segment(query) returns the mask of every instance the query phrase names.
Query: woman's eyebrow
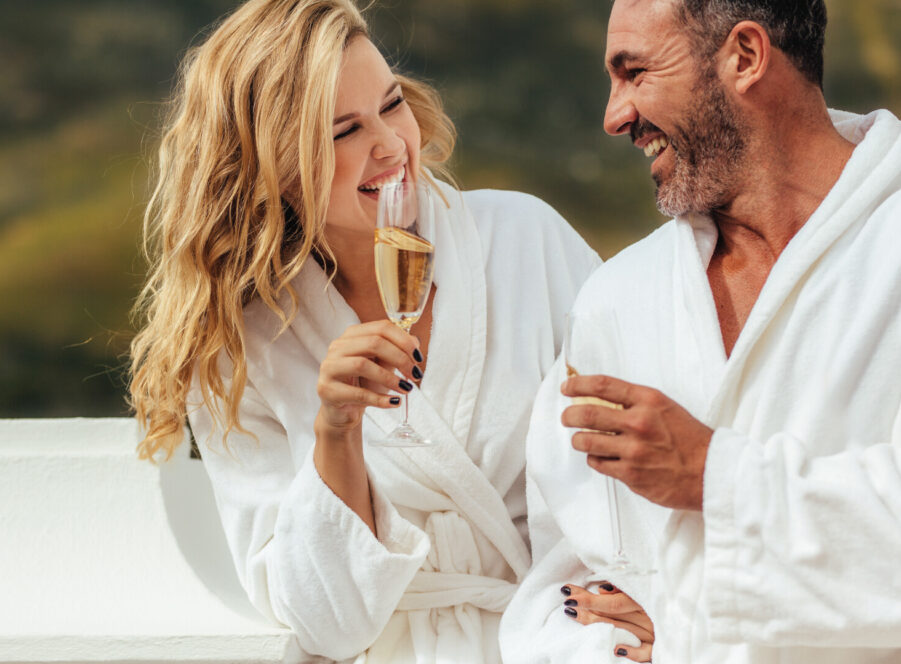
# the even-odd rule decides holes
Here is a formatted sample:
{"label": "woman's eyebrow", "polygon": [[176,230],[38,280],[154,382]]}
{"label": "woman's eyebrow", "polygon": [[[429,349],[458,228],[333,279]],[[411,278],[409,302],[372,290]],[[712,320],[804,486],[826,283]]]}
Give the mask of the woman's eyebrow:
{"label": "woman's eyebrow", "polygon": [[[334,125],[356,118],[360,114],[353,112],[355,113],[351,113],[345,114],[334,119],[333,124]],[[397,81],[393,81],[384,94],[384,96],[388,96],[393,90],[400,86],[400,83]]]}

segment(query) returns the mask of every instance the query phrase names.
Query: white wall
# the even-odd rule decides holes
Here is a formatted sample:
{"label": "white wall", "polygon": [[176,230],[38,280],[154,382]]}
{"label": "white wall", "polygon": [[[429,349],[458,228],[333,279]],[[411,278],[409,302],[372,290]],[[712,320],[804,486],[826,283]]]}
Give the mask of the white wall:
{"label": "white wall", "polygon": [[0,662],[297,662],[295,642],[289,631],[268,625],[250,605],[235,576],[202,462],[189,458],[186,444],[172,461],[158,466],[136,459],[137,427],[131,419],[54,419],[46,420],[0,420]]}

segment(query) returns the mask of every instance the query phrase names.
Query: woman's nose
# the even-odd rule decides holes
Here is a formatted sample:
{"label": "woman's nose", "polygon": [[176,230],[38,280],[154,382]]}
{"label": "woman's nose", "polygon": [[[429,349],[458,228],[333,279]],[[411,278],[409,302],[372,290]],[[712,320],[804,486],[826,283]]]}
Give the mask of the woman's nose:
{"label": "woman's nose", "polygon": [[394,127],[384,122],[379,122],[374,144],[372,150],[372,156],[377,159],[382,159],[396,156],[405,152],[405,143]]}

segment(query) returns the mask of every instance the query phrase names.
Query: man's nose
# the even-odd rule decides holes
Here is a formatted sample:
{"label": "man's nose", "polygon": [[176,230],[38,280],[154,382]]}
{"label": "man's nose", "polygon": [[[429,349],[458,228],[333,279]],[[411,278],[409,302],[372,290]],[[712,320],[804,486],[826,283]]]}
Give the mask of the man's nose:
{"label": "man's nose", "polygon": [[607,133],[611,135],[618,135],[629,132],[631,125],[638,120],[638,114],[634,105],[631,100],[625,92],[617,90],[615,86],[611,91],[605,113],[604,122],[604,128]]}

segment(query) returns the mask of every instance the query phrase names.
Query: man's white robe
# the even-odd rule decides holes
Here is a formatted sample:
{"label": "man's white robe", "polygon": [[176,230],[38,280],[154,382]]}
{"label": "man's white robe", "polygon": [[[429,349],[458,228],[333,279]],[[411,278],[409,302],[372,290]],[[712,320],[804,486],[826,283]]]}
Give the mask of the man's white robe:
{"label": "man's white robe", "polygon": [[438,214],[435,265],[436,292],[428,362],[422,384],[409,395],[409,419],[414,428],[438,444],[424,449],[371,447],[364,442],[382,437],[397,425],[402,410],[367,409],[363,427],[364,451],[371,484],[378,538],[321,480],[312,461],[314,421],[320,405],[316,390],[319,367],[330,342],[359,320],[316,263],[308,261],[294,284],[299,296],[299,315],[279,337],[280,321],[258,300],[245,310],[248,380],[241,404],[240,424],[260,440],[232,431],[226,453],[209,411],[199,407],[189,416],[201,448],[239,576],[254,605],[267,616],[292,628],[308,658],[373,662],[499,662],[497,632],[500,615],[530,564],[525,517],[525,436],[534,395],[559,350],[564,316],[580,286],[600,262],[594,251],[545,203],[524,194],[489,191],[460,193],[443,186],[450,210],[434,197]]}
{"label": "man's white robe", "polygon": [[613,662],[616,643],[638,643],[602,624],[584,627],[563,616],[560,585],[606,579],[636,597],[656,624],[653,664],[901,663],[901,122],[882,110],[864,117],[834,113],[836,127],[857,146],[837,183],[778,259],[730,355],[726,356],[706,270],[718,238],[709,217],[677,218],[600,267],[578,297],[574,308],[592,319],[592,351],[582,350],[580,373],[605,373],[661,390],[715,430],[706,461],[703,512],[673,511],[651,504],[620,485],[626,551],[641,564],[658,569],[652,577],[620,577],[604,568],[611,552],[604,477],[588,468],[558,420],[568,401],[558,391],[564,376],[559,363],[539,392],[528,441],[529,515],[535,565],[505,614],[500,637],[507,662]]}

